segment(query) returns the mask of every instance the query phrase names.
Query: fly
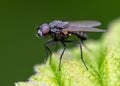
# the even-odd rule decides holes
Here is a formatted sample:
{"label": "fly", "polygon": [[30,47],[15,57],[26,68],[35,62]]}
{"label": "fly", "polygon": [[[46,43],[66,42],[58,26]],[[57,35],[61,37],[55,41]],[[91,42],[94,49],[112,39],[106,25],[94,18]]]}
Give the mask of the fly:
{"label": "fly", "polygon": [[[47,52],[45,60],[46,61],[48,57],[49,54],[50,56],[50,63],[51,65],[52,57],[52,52],[49,47],[50,46],[54,45],[56,42],[60,41],[61,43],[64,47],[62,52],[60,56],[59,67],[59,72],[61,69],[61,64],[62,58],[66,48],[66,43],[75,43],[80,45],[80,47],[81,57],[80,57],[83,63],[87,70],[88,70],[88,68],[83,58],[82,49],[82,45],[84,41],[88,38],[86,32],[105,32],[105,30],[99,29],[94,27],[96,26],[100,26],[101,24],[100,22],[96,21],[66,21],[56,20],[54,21],[53,21],[49,23],[45,23],[41,25],[37,28],[37,33],[38,37],[43,37],[47,35],[50,35],[51,37],[51,39],[47,40],[45,44],[45,47]],[[68,39],[71,35],[72,34],[78,37],[81,40],[70,40]]]}

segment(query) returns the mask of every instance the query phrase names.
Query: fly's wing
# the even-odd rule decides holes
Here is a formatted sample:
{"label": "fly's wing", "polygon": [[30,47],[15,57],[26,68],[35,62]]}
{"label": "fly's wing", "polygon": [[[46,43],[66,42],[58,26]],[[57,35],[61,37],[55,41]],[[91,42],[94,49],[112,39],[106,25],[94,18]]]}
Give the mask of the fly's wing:
{"label": "fly's wing", "polygon": [[69,22],[68,26],[64,29],[67,29],[68,32],[74,32],[78,31],[85,32],[104,32],[106,31],[101,29],[95,28],[94,27],[94,26],[98,26],[102,24],[101,23],[96,21],[72,21],[74,22]]}
{"label": "fly's wing", "polygon": [[76,26],[76,25],[80,27],[89,27],[100,26],[102,24],[100,22],[96,21],[70,21],[68,25],[69,26]]}
{"label": "fly's wing", "polygon": [[78,32],[76,31],[83,32],[105,32],[107,30],[97,29],[99,28],[87,27],[68,27],[64,29],[67,29],[68,32]]}

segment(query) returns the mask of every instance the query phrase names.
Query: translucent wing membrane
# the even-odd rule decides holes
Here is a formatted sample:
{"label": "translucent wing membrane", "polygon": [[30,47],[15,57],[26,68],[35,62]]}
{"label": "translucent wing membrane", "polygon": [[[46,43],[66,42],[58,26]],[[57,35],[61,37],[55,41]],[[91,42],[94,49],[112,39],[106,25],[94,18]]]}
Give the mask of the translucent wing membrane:
{"label": "translucent wing membrane", "polygon": [[74,26],[85,27],[89,27],[100,26],[102,24],[100,22],[96,21],[70,21],[68,25],[69,26]]}
{"label": "translucent wing membrane", "polygon": [[80,31],[83,32],[104,32],[106,31],[101,29],[95,28],[93,27],[101,25],[101,23],[97,21],[73,21],[69,22],[68,26],[64,29],[67,29],[67,31],[72,32]]}
{"label": "translucent wing membrane", "polygon": [[97,29],[99,28],[87,27],[68,27],[64,29],[67,29],[67,31],[72,32],[80,31],[83,32],[105,32],[107,30]]}

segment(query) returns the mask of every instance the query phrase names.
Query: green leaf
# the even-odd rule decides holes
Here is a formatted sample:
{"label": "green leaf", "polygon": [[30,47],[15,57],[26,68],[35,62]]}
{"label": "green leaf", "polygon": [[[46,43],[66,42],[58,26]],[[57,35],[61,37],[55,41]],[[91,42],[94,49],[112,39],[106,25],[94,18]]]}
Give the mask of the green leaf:
{"label": "green leaf", "polygon": [[88,70],[86,70],[86,69],[82,62],[80,58],[80,54],[79,45],[76,47],[69,49],[66,50],[62,60],[61,71],[58,71],[59,61],[59,57],[61,53],[62,49],[61,49],[56,53],[53,54],[52,59],[52,63],[53,64],[49,65],[49,61],[45,64],[36,65],[34,68],[35,70],[35,74],[31,76],[27,82],[18,82],[14,84],[17,86],[120,86],[120,19],[113,21],[110,25],[108,31],[106,31],[102,38],[96,41],[90,40],[85,43],[87,44],[85,44],[88,49],[87,49],[83,47],[83,54],[87,67],[88,65]]}

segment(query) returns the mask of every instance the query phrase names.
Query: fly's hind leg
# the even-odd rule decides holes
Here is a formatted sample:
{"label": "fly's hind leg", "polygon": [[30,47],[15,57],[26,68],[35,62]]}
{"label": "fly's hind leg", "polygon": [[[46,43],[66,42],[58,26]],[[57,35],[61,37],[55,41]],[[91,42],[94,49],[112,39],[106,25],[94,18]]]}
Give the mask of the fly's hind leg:
{"label": "fly's hind leg", "polygon": [[85,43],[84,45],[84,41],[86,40],[81,40],[81,42],[82,46],[90,52],[92,52],[92,50],[87,47]]}
{"label": "fly's hind leg", "polygon": [[82,61],[87,70],[88,70],[88,68],[83,58],[83,54],[81,42],[79,42],[80,46],[81,58]]}
{"label": "fly's hind leg", "polygon": [[88,51],[92,51],[84,44],[84,42],[88,37],[86,33],[84,32],[79,32],[78,34],[77,32],[77,37],[82,41],[80,41],[84,48],[85,47]]}
{"label": "fly's hind leg", "polygon": [[80,45],[80,47],[81,59],[86,69],[88,70],[88,68],[83,58],[83,56],[82,45],[81,41],[71,40],[67,40],[64,42],[71,43],[75,43]]}

